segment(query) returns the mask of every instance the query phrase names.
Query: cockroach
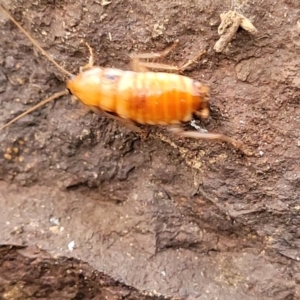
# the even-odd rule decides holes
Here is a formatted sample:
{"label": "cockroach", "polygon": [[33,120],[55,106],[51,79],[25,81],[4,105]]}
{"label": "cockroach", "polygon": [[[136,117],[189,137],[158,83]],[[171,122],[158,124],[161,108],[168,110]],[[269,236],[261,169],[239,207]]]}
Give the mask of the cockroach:
{"label": "cockroach", "polygon": [[73,75],[62,67],[44,51],[37,41],[32,38],[0,3],[0,8],[8,17],[27,37],[39,50],[46,57],[62,72],[70,76],[66,83],[67,89],[47,98],[1,127],[0,131],[39,107],[66,94],[70,93],[94,111],[103,111],[105,115],[129,125],[131,129],[142,132],[134,123],[154,125],[166,125],[169,131],[182,137],[212,139],[225,141],[242,150],[242,144],[236,140],[222,134],[214,133],[204,133],[196,131],[185,131],[179,124],[192,120],[193,116],[207,118],[209,114],[208,102],[209,98],[209,88],[197,81],[179,74],[149,71],[149,69],[176,71],[180,73],[197,60],[205,51],[178,67],[165,64],[143,61],[143,59],[152,59],[165,57],[177,44],[178,40],[170,47],[159,53],[148,53],[131,55],[131,63],[132,71],[124,71],[119,69],[94,66],[94,58],[92,48],[86,43],[90,53],[89,63],[81,68],[78,75]]}

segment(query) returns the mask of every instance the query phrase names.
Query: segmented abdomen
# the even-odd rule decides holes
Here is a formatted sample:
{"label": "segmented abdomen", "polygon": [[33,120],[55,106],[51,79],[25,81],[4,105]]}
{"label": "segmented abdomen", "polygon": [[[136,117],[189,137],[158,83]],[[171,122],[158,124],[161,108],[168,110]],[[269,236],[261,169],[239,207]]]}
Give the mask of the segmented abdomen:
{"label": "segmented abdomen", "polygon": [[[187,77],[175,74],[165,73],[124,71],[117,69],[107,69],[93,68],[78,75],[72,80],[68,81],[68,86],[72,93],[87,105],[92,105],[109,112],[114,113],[123,118],[130,119],[142,124],[168,124],[177,123],[190,120],[193,112],[198,110],[203,100],[201,96],[199,83]],[[81,85],[85,88],[86,92],[81,91],[79,87]]]}

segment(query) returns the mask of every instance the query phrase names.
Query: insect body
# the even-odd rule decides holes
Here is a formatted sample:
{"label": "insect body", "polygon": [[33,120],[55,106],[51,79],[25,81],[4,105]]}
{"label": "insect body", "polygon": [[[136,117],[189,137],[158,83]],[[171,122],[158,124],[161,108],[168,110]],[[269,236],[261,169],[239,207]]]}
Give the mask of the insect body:
{"label": "insect body", "polygon": [[122,118],[131,120],[141,124],[164,125],[173,124],[177,124],[191,120],[193,113],[198,113],[203,117],[208,117],[208,109],[207,105],[209,89],[198,82],[187,77],[175,74],[165,73],[124,71],[117,69],[105,69],[97,67],[92,68],[83,72],[67,82],[67,86],[71,93],[88,106],[94,106],[106,112],[113,113]]}
{"label": "insect body", "polygon": [[[162,125],[168,125],[170,131],[183,137],[213,139],[219,139],[230,143],[241,149],[241,144],[237,141],[222,134],[210,133],[203,133],[195,131],[185,131],[180,127],[170,127],[173,125],[192,120],[193,115],[204,118],[209,115],[208,104],[209,88],[194,80],[184,76],[176,74],[149,71],[149,69],[161,69],[181,72],[197,59],[203,52],[199,54],[192,60],[188,61],[180,67],[141,61],[143,59],[164,57],[175,47],[178,41],[161,53],[147,53],[134,55],[131,61],[132,71],[123,71],[118,69],[93,67],[93,53],[91,48],[87,43],[90,53],[89,63],[80,69],[80,73],[76,75],[71,74],[55,62],[7,11],[0,3],[0,8],[44,55],[63,72],[70,76],[67,85],[68,90],[57,93],[28,110],[0,128],[1,130],[37,108],[69,92],[75,96],[84,104],[95,110],[101,110],[107,115],[122,121],[126,120],[141,124]],[[133,126],[137,131],[139,127]]]}

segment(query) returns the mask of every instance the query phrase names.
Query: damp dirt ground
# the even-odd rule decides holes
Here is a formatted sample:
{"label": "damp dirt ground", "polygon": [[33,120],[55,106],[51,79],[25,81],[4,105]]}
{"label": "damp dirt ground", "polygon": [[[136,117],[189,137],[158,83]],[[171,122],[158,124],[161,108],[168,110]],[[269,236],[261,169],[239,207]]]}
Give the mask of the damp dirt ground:
{"label": "damp dirt ground", "polygon": [[[54,59],[75,75],[87,62],[89,53],[80,40],[85,40],[94,48],[97,65],[129,70],[129,53],[161,51],[179,38],[179,46],[165,59],[166,63],[178,65],[204,48],[208,53],[183,73],[211,87],[210,118],[195,124],[209,131],[223,133],[243,142],[253,155],[247,156],[228,144],[218,141],[190,140],[173,137],[162,128],[152,127],[146,140],[115,121],[89,111],[69,96],[57,100],[25,117],[0,133],[0,299],[274,299],[300,299],[300,199],[300,92],[299,88],[300,20],[300,3],[292,0],[278,1],[169,0],[155,1],[120,0],[102,1],[17,1],[1,0],[1,2]],[[65,88],[65,76],[38,52],[18,29],[0,12],[0,121],[1,125],[45,98]],[[222,53],[215,52],[213,48],[219,37],[220,14],[232,9],[249,18],[259,32],[255,36],[240,28]]]}

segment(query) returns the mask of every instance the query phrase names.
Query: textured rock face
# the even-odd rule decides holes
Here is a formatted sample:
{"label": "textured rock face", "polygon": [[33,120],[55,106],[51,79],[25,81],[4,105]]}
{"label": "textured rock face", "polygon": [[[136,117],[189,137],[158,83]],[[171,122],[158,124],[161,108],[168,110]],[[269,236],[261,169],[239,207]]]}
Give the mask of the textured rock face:
{"label": "textured rock face", "polygon": [[[211,87],[211,115],[207,120],[194,123],[212,132],[220,132],[241,141],[254,153],[249,158],[226,143],[173,138],[162,128],[151,127],[146,140],[114,121],[87,111],[79,102],[71,103],[69,95],[40,109],[0,132],[0,243],[1,247],[0,296],[5,299],[133,299],[299,299],[299,208],[299,150],[300,142],[299,63],[300,29],[299,22],[300,4],[296,1],[234,1],[234,8],[229,1],[131,1],[102,2],[46,1],[2,1],[5,5],[51,56],[72,73],[87,63],[88,51],[81,41],[82,37],[94,48],[97,65],[129,69],[129,53],[162,51],[177,38],[180,45],[166,58],[166,62],[178,65],[203,48],[207,50],[206,56],[184,73]],[[4,15],[0,13],[0,125],[52,94],[65,88],[64,76],[42,56]],[[234,9],[249,19],[259,32],[254,36],[242,29],[238,30],[221,54],[212,50],[219,37],[220,14]]]}

